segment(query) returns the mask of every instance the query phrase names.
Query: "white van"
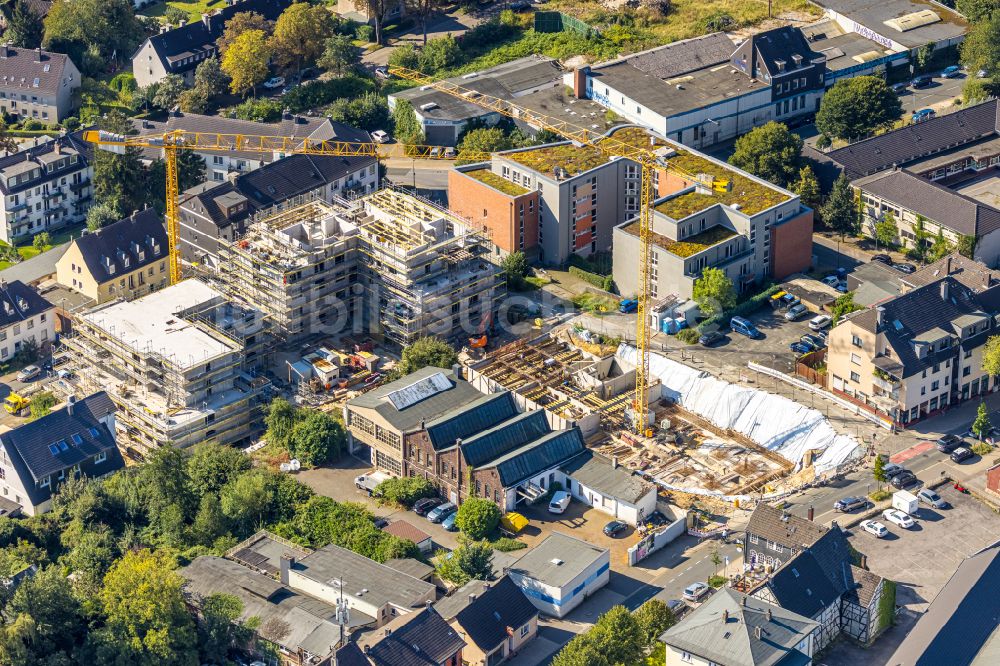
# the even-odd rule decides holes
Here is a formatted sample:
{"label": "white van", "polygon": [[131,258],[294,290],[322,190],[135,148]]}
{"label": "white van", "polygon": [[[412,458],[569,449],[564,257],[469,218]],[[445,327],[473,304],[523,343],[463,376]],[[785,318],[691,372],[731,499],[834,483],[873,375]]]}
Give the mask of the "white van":
{"label": "white van", "polygon": [[571,497],[569,493],[565,491],[556,491],[551,498],[548,509],[549,512],[555,514],[562,514],[566,509],[570,503]]}
{"label": "white van", "polygon": [[377,143],[382,144],[388,143],[390,139],[389,134],[381,130],[377,130],[370,133],[373,140]]}

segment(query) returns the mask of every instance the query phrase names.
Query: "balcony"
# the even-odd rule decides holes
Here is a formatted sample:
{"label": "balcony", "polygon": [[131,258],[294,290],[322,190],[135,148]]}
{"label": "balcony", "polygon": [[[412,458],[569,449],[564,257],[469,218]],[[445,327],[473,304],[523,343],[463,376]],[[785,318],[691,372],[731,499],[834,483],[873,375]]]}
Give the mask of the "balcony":
{"label": "balcony", "polygon": [[888,375],[880,376],[877,372],[873,377],[873,385],[889,394],[897,393],[901,385],[900,381]]}
{"label": "balcony", "polygon": [[91,182],[89,178],[81,181],[77,183],[70,183],[69,187],[73,192],[78,193],[83,189],[89,186]]}

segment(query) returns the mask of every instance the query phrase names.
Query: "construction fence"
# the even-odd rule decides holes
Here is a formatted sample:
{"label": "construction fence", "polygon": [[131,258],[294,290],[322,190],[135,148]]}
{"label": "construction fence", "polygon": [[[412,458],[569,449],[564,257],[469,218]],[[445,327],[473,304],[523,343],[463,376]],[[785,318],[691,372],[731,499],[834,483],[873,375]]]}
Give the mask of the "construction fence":
{"label": "construction fence", "polygon": [[548,11],[544,12],[536,12],[534,19],[534,31],[542,33],[552,33],[570,31],[584,37],[600,34],[599,30],[576,18],[557,11]]}

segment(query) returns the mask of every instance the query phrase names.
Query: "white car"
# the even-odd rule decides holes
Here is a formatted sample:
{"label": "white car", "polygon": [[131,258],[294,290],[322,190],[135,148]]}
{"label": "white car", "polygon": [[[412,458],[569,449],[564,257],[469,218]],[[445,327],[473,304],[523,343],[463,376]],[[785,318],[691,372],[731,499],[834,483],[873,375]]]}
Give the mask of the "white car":
{"label": "white car", "polygon": [[571,497],[569,493],[565,491],[556,491],[553,495],[550,501],[548,509],[549,513],[558,514],[563,514],[570,503]]}
{"label": "white car", "polygon": [[819,331],[829,326],[833,319],[828,315],[818,315],[810,320],[808,325],[811,330]]}
{"label": "white car", "polygon": [[263,83],[263,87],[270,89],[274,89],[282,87],[285,83],[284,77],[277,76],[279,77],[273,77],[267,81]]}
{"label": "white car", "polygon": [[804,304],[798,303],[789,308],[783,317],[788,321],[795,321],[807,313],[809,309]]}
{"label": "white car", "polygon": [[380,144],[384,144],[389,142],[391,138],[389,134],[382,130],[376,130],[371,132],[371,136],[375,142]]}
{"label": "white car", "polygon": [[17,380],[21,382],[27,382],[41,375],[41,368],[34,365],[30,365],[23,368],[17,375]]}
{"label": "white car", "polygon": [[696,582],[685,588],[682,595],[685,600],[692,602],[696,602],[711,591],[711,589],[705,582]]}
{"label": "white car", "polygon": [[873,535],[877,538],[882,538],[888,535],[889,532],[885,525],[875,520],[866,520],[859,523],[863,530]]}
{"label": "white car", "polygon": [[894,509],[885,509],[882,514],[883,518],[889,522],[897,525],[900,527],[908,529],[914,526],[915,522],[911,516],[901,511]]}

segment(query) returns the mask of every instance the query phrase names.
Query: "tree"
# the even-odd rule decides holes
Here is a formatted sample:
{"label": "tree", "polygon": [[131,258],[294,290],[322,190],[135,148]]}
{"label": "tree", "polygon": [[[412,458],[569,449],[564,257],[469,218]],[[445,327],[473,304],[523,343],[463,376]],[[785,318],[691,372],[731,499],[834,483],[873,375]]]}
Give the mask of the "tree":
{"label": "tree", "polygon": [[156,91],[153,97],[153,104],[162,109],[168,110],[176,106],[181,95],[186,89],[184,81],[181,76],[174,74],[168,74],[158,82]]}
{"label": "tree", "polygon": [[860,76],[839,80],[824,95],[815,122],[817,129],[826,135],[849,140],[857,140],[877,130],[891,127],[902,115],[902,105],[898,95],[892,91],[883,78],[874,76]]}
{"label": "tree", "polygon": [[41,391],[32,396],[30,402],[30,420],[36,420],[45,416],[51,413],[51,408],[59,402],[51,391]]}
{"label": "tree", "polygon": [[333,31],[333,22],[332,15],[325,5],[301,2],[290,5],[277,19],[270,41],[270,46],[277,61],[284,69],[291,69],[293,64],[298,72],[306,64],[311,64],[323,53],[325,40],[330,37]]}
{"label": "tree", "polygon": [[463,585],[472,579],[481,580],[491,580],[495,577],[492,563],[493,555],[493,550],[489,542],[477,542],[463,538],[458,546],[449,554],[444,551],[440,551],[436,554],[439,561],[437,571],[439,576],[459,586]]}
{"label": "tree", "polygon": [[291,435],[297,419],[297,409],[285,399],[279,397],[272,400],[265,418],[265,437],[268,442],[286,450],[291,449]]}
{"label": "tree", "polygon": [[382,45],[383,36],[382,31],[385,17],[390,11],[395,9],[398,5],[398,0],[361,0],[360,5],[366,8],[368,13],[374,21],[375,25],[375,42]]}
{"label": "tree", "polygon": [[210,109],[210,97],[203,88],[195,87],[186,90],[178,97],[178,106],[180,110],[186,113],[191,113],[204,114]]}
{"label": "tree", "polygon": [[[94,204],[107,204],[120,213],[142,209],[147,196],[144,184],[143,169],[138,148],[129,147],[122,153],[99,150],[94,152]],[[134,134],[128,117],[116,110],[107,113],[98,123],[100,129],[119,134]]]}
{"label": "tree", "polygon": [[291,448],[290,453],[304,465],[309,467],[324,463],[339,455],[346,441],[345,431],[340,421],[331,414],[317,410],[301,410],[306,413],[293,427],[291,435]]}
{"label": "tree", "polygon": [[658,599],[650,599],[642,604],[634,613],[635,620],[639,625],[647,645],[653,645],[662,633],[674,625],[677,620],[671,608],[664,602]]}
{"label": "tree", "polygon": [[272,55],[265,33],[259,30],[248,30],[237,37],[223,55],[221,66],[222,70],[230,79],[230,89],[235,94],[244,95],[252,90],[267,78],[269,71],[268,65]]}
{"label": "tree", "polygon": [[501,263],[501,269],[506,277],[508,288],[519,291],[524,287],[524,281],[530,271],[530,267],[523,252],[519,251],[515,251],[507,255]]}
{"label": "tree", "polygon": [[220,489],[230,481],[252,468],[251,459],[240,450],[207,442],[196,444],[186,462],[187,472],[191,489],[197,496],[217,495]]}
{"label": "tree", "polygon": [[228,653],[231,648],[245,642],[245,640],[240,640],[245,632],[236,622],[245,609],[243,603],[237,596],[226,593],[216,593],[205,597],[201,604],[201,621],[199,627],[199,642],[203,661],[212,664],[229,664]]}
{"label": "tree", "polygon": [[216,56],[212,56],[199,64],[195,71],[195,88],[201,90],[210,97],[222,95],[227,92],[228,79],[226,75],[222,70],[220,62]]}
{"label": "tree", "polygon": [[895,219],[891,212],[892,211],[888,211],[883,219],[875,223],[875,239],[885,247],[893,247],[896,243],[898,231]]}
{"label": "tree", "polygon": [[255,12],[239,12],[226,22],[222,36],[216,42],[219,53],[223,55],[238,37],[248,31],[255,30],[262,32],[267,35],[273,30],[274,24],[270,21],[266,20],[263,15]]}
{"label": "tree", "polygon": [[1000,8],[1000,2],[997,0],[956,0],[955,4],[955,8],[973,24],[976,24],[987,18]]}
{"label": "tree", "polygon": [[430,481],[421,477],[391,477],[379,483],[373,491],[373,495],[378,498],[381,503],[400,505],[409,508],[419,499],[436,496],[438,492],[436,486]]}
{"label": "tree", "polygon": [[975,252],[977,241],[977,237],[974,235],[963,235],[959,237],[957,245],[957,251],[963,256],[970,259],[975,258]]}
{"label": "tree", "polygon": [[1000,336],[990,336],[987,341],[983,351],[982,370],[992,377],[1000,376]]}
{"label": "tree", "polygon": [[933,262],[943,258],[954,251],[954,246],[944,237],[943,230],[939,229],[938,234],[934,242],[929,249],[928,256],[929,261]]}
{"label": "tree", "polygon": [[991,97],[1000,96],[1000,86],[995,80],[976,78],[968,78],[963,86],[962,95],[962,100],[964,104],[969,105],[977,104],[986,100]]}
{"label": "tree", "polygon": [[622,664],[636,664],[643,663],[643,652],[647,644],[642,626],[634,615],[621,605],[613,607],[603,614],[589,631],[574,638],[553,659],[552,666],[608,666]]}
{"label": "tree", "polygon": [[226,484],[220,491],[220,501],[223,512],[240,530],[240,534],[248,534],[263,526],[272,508],[273,492],[268,475],[265,470],[254,470],[238,477]]}
{"label": "tree", "polygon": [[841,295],[835,300],[831,310],[831,315],[834,321],[839,321],[840,318],[852,312],[863,309],[861,305],[857,304],[854,300],[854,292],[848,292]]}
{"label": "tree", "polygon": [[222,510],[220,500],[216,494],[206,494],[201,497],[199,508],[191,527],[191,536],[196,544],[208,547],[212,546],[218,538],[228,533],[228,523],[225,515]]}
{"label": "tree", "polygon": [[458,146],[459,151],[471,151],[489,153],[507,150],[515,147],[509,136],[500,127],[480,127],[467,131]]}
{"label": "tree", "polygon": [[318,66],[325,70],[333,72],[338,76],[343,75],[344,71],[350,68],[355,58],[355,48],[349,35],[336,34],[326,39],[322,53],[317,62]]}
{"label": "tree", "polygon": [[970,74],[976,73],[980,70],[985,70],[990,78],[996,80],[1000,73],[1000,11],[994,11],[986,18],[973,24],[960,47],[961,62],[965,65]]}
{"label": "tree", "polygon": [[404,44],[394,49],[390,55],[388,61],[389,66],[414,70],[419,67],[419,54],[412,44]]}
{"label": "tree", "polygon": [[971,427],[973,433],[981,442],[985,436],[992,428],[989,416],[989,411],[984,401],[981,401],[977,411],[977,415],[975,420]]}
{"label": "tree", "polygon": [[927,253],[927,240],[930,234],[926,229],[926,218],[918,214],[915,221],[912,226],[912,230],[914,238],[913,243],[913,253],[919,260],[924,261]]}
{"label": "tree", "polygon": [[402,350],[399,367],[402,374],[406,375],[428,366],[432,366],[445,369],[449,369],[458,362],[458,357],[456,352],[450,344],[436,337],[422,337]]}
{"label": "tree", "polygon": [[736,298],[732,280],[728,278],[723,270],[709,266],[702,273],[701,277],[696,279],[693,289],[693,298],[698,304],[703,315],[710,316],[720,314],[732,308],[735,304]]}
{"label": "tree", "polygon": [[385,97],[373,91],[363,93],[360,97],[337,99],[327,110],[327,115],[333,120],[347,124],[370,132],[389,127],[391,115]]}
{"label": "tree", "polygon": [[4,39],[14,46],[33,49],[40,46],[43,38],[43,19],[34,11],[26,0],[15,0],[7,22],[7,27],[3,34]]}
{"label": "tree", "polygon": [[846,175],[842,173],[835,182],[831,192],[821,210],[823,221],[827,226],[841,235],[842,239],[845,235],[855,233],[857,229],[859,216],[854,194],[851,188],[850,183]]}
{"label": "tree", "polygon": [[87,629],[86,618],[69,582],[59,567],[51,566],[41,570],[32,577],[26,578],[16,590],[4,611],[10,618],[26,617],[32,620],[35,630],[31,641],[25,644],[28,659],[18,662],[3,662],[27,664],[69,663],[74,650],[82,641]]}
{"label": "tree", "polygon": [[888,480],[888,476],[885,471],[885,461],[882,456],[876,456],[873,471],[873,477],[879,484],[879,489],[881,489],[881,484],[886,482]]}
{"label": "tree", "polygon": [[801,202],[814,210],[818,209],[820,202],[820,185],[810,165],[806,165],[799,170],[798,179],[792,186],[792,190],[800,196]]}
{"label": "tree", "polygon": [[99,596],[106,616],[105,626],[97,632],[96,656],[99,662],[117,664],[193,666],[199,664],[196,646],[196,636],[192,619],[187,611],[181,588],[183,579],[174,571],[174,563],[164,554],[156,554],[146,550],[127,553],[110,568]]}
{"label": "tree", "polygon": [[33,248],[40,251],[44,251],[46,247],[51,246],[51,237],[49,232],[43,231],[36,234],[33,238]]}
{"label": "tree", "polygon": [[129,57],[145,36],[144,28],[136,17],[130,0],[57,0],[50,8],[43,22],[44,30],[43,47],[52,51],[68,54],[84,73],[94,75],[109,64]]}
{"label": "tree", "polygon": [[431,39],[423,47],[419,55],[419,68],[426,74],[433,74],[450,68],[458,64],[462,58],[462,51],[455,39],[450,33],[444,36]]}
{"label": "tree", "polygon": [[803,142],[799,136],[789,131],[785,124],[771,121],[739,137],[735,144],[735,151],[728,161],[733,165],[759,177],[784,187],[799,175]]}
{"label": "tree", "polygon": [[496,503],[486,498],[471,497],[465,500],[460,506],[457,512],[456,525],[465,535],[474,540],[484,539],[493,534],[499,524],[501,516],[500,510]]}
{"label": "tree", "polygon": [[392,116],[397,140],[403,144],[412,145],[422,145],[424,142],[424,133],[421,125],[410,102],[406,100],[397,99],[393,108]]}
{"label": "tree", "polygon": [[427,18],[434,12],[444,6],[443,0],[405,0],[406,13],[411,16],[415,16],[420,24],[424,47],[428,44],[427,33]]}

